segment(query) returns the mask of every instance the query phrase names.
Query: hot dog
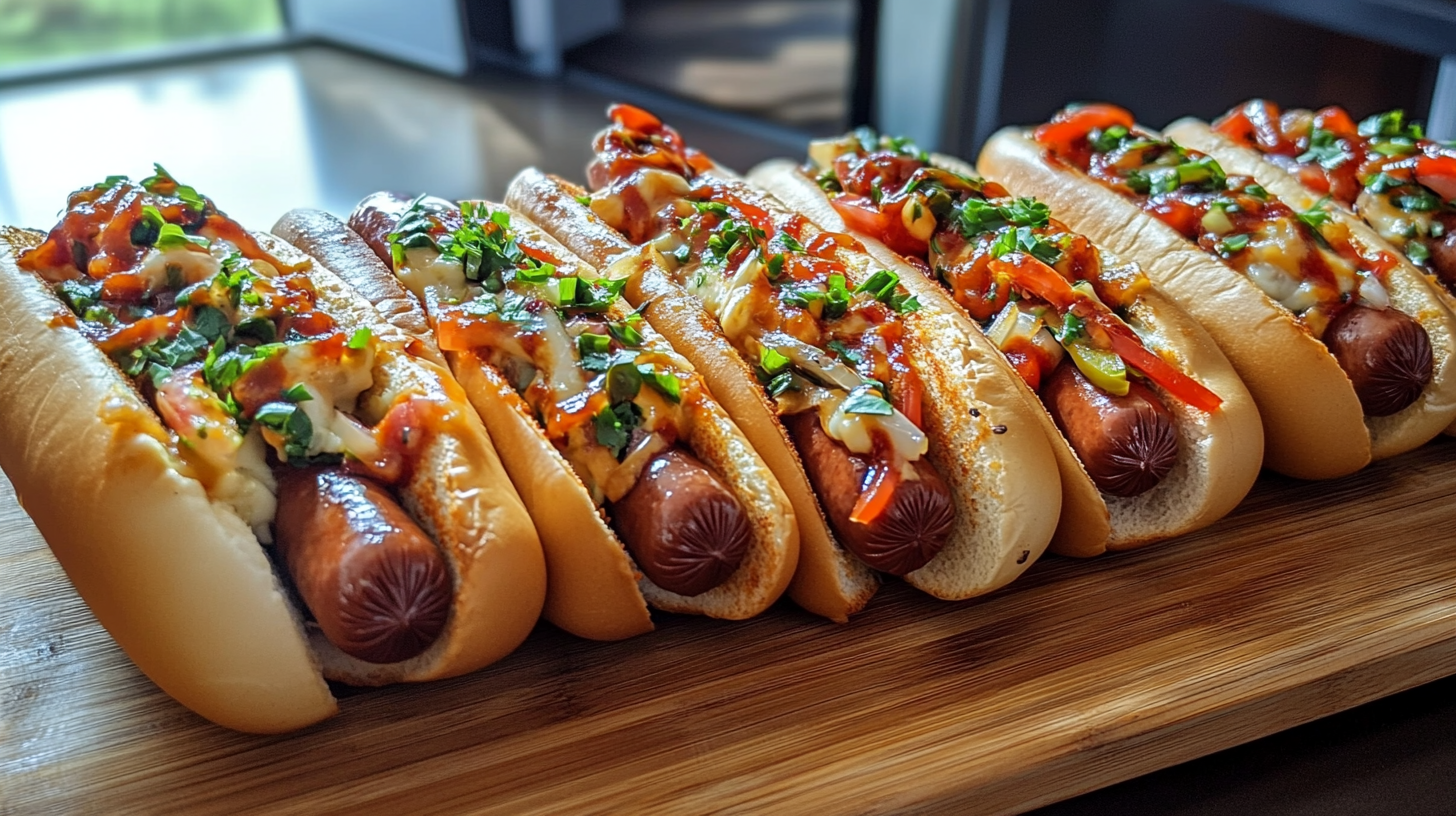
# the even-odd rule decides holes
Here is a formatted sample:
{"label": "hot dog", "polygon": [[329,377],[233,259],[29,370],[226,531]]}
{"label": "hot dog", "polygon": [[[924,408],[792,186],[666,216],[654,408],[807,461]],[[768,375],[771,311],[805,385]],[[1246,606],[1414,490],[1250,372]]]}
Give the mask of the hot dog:
{"label": "hot dog", "polygon": [[[1280,198],[1301,207],[1315,207],[1354,233],[1365,244],[1405,258],[1415,269],[1434,277],[1433,290],[1448,308],[1456,308],[1456,160],[1456,150],[1425,138],[1421,124],[1408,121],[1400,110],[1374,115],[1357,124],[1341,107],[1281,112],[1271,101],[1254,100],[1231,110],[1211,126],[1188,118],[1170,125],[1169,134],[1213,155],[1232,170],[1252,176]],[[1398,341],[1390,357],[1394,370],[1414,374],[1409,357],[1422,348]],[[1343,364],[1357,356],[1348,350],[1349,342],[1366,334],[1345,332],[1337,355]],[[1346,368],[1358,389],[1382,387]],[[1380,381],[1394,393],[1407,393],[1386,374]],[[1392,337],[1411,338],[1415,335],[1408,327]],[[1377,393],[1372,403],[1394,405]],[[1375,415],[1362,391],[1366,414]]]}
{"label": "hot dog", "polygon": [[1001,185],[978,178],[971,169],[947,157],[934,157],[907,141],[862,128],[843,137],[813,142],[802,167],[781,159],[762,164],[748,176],[828,230],[851,231],[913,291],[923,308],[970,318],[1031,389],[1041,395],[1043,426],[1058,455],[1065,511],[1051,547],[1061,554],[1088,556],[1147,543],[1206,526],[1231,510],[1252,485],[1260,464],[1261,435],[1253,402],[1225,359],[1192,320],[1155,291],[1136,266],[1126,266],[1062,224],[1039,201],[1013,198]]}
{"label": "hot dog", "polygon": [[1178,439],[1174,418],[1151,389],[1139,382],[1130,383],[1128,394],[1112,394],[1096,387],[1071,363],[1062,361],[1053,372],[1042,391],[1048,410],[1100,490],[1113,496],[1132,497],[1146,492],[1168,475],[1178,458]]}
{"label": "hot dog", "polygon": [[377,193],[358,204],[347,225],[322,213],[295,210],[275,225],[274,232],[321,257],[391,315],[391,320],[455,370],[499,446],[510,452],[505,462],[541,532],[551,578],[545,617],[570,632],[595,639],[617,639],[652,629],[648,607],[737,619],[760,613],[785,590],[797,560],[797,536],[791,509],[773,478],[683,359],[615,296],[615,285],[598,281],[597,273],[520,216],[496,205]]}
{"label": "hot dog", "polygon": [[275,524],[276,546],[299,593],[326,637],[344,653],[369,663],[395,663],[418,656],[438,638],[448,617],[453,589],[445,561],[433,543],[384,488],[370,480],[336,469],[292,469],[279,475],[279,504]]}
{"label": "hot dog", "polygon": [[1004,369],[958,343],[960,327],[918,312],[918,303],[849,236],[825,232],[684,144],[680,135],[644,111],[619,104],[608,111],[614,124],[598,136],[588,172],[592,193],[536,171],[524,171],[511,185],[506,200],[562,240],[567,247],[625,283],[624,296],[693,362],[786,487],[800,523],[804,557],[789,593],[801,606],[835,620],[844,620],[868,602],[876,587],[875,566],[940,598],[966,598],[1002,585],[1026,568],[1046,546],[1060,502],[1048,447],[1016,382]]}
{"label": "hot dog", "polygon": [[[337,710],[323,678],[368,685],[449,677],[482,667],[512,650],[529,633],[545,596],[544,564],[535,531],[475,415],[446,371],[407,352],[407,340],[327,269],[273,237],[247,233],[206,198],[160,169],[139,183],[118,176],[74,193],[61,220],[48,235],[7,228],[0,238],[0,378],[0,426],[7,430],[0,461],[83,598],[139,667],[179,701],[213,721],[239,730],[269,732],[302,727]],[[159,525],[175,525],[184,534],[159,534]]]}
{"label": "hot dog", "polygon": [[[1128,112],[1107,104],[1067,109],[1033,132],[1009,129],[993,137],[982,154],[979,167],[987,176],[1047,200],[1081,233],[1142,265],[1151,279],[1207,328],[1250,389],[1264,422],[1268,466],[1300,478],[1330,478],[1356,471],[1371,459],[1387,457],[1419,445],[1446,426],[1456,414],[1456,381],[1451,375],[1452,318],[1413,268],[1333,218],[1312,196],[1291,199],[1247,174],[1248,167],[1228,164],[1180,141],[1170,141],[1136,124]],[[1348,372],[1342,362],[1368,361]],[[1373,319],[1365,311],[1388,312]]]}

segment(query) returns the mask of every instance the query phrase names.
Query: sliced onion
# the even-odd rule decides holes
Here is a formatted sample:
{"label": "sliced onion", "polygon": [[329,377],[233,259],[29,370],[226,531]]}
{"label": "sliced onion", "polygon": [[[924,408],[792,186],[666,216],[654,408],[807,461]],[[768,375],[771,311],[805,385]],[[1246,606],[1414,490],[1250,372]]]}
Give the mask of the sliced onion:
{"label": "sliced onion", "polygon": [[794,366],[823,383],[849,391],[865,382],[859,374],[830,354],[782,332],[776,332],[764,336],[760,341],[767,347],[785,356]]}

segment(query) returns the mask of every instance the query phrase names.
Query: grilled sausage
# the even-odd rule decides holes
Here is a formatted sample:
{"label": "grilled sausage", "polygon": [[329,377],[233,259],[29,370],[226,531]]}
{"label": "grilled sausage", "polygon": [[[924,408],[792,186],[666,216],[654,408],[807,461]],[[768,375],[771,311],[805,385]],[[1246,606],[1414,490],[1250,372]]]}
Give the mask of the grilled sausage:
{"label": "grilled sausage", "polygon": [[916,478],[903,480],[896,487],[889,506],[870,525],[851,521],[850,516],[866,484],[870,467],[867,458],[853,454],[824,431],[815,411],[784,417],[811,482],[842,545],[871,568],[902,576],[925,565],[943,549],[956,517],[950,490],[930,463],[922,458],[912,464]]}
{"label": "grilled sausage", "polygon": [[1433,352],[1429,337],[1424,328],[1412,318],[1392,308],[1381,309],[1354,306],[1344,310],[1331,321],[1324,334],[1323,340],[1351,381],[1366,416],[1388,416],[1403,410],[1418,399],[1433,376]]}
{"label": "grilled sausage", "polygon": [[666,590],[685,596],[697,595],[719,586],[737,570],[748,550],[753,532],[742,506],[714,472],[686,451],[673,449],[656,456],[644,468],[634,487],[611,507],[615,527],[640,569],[653,583]]}
{"label": "grilled sausage", "polygon": [[382,486],[339,469],[284,469],[280,471],[276,525],[277,550],[301,597],[329,641],[349,655],[371,663],[391,663],[413,658],[428,649],[444,628],[452,602],[452,578],[437,547]]}
{"label": "grilled sausage", "polygon": [[1150,389],[1140,382],[1132,381],[1128,393],[1122,396],[1112,395],[1096,387],[1068,360],[1064,360],[1043,383],[1040,394],[1047,409],[1100,491],[1113,496],[1135,497],[1157,485],[1172,468],[1178,457],[1178,434],[1172,416]]}

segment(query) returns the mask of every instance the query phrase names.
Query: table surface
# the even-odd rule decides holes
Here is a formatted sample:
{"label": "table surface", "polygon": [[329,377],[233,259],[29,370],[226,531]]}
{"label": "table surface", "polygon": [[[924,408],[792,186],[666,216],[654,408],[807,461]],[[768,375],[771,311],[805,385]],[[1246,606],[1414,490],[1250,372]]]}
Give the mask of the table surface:
{"label": "table surface", "polygon": [[[67,191],[112,173],[145,174],[154,160],[215,198],[244,223],[266,224],[292,206],[313,206],[344,213],[362,196],[377,189],[424,190],[449,197],[499,197],[516,169],[533,164],[568,175],[579,176],[606,99],[588,91],[513,77],[458,83],[327,49],[316,48],[0,90],[0,222],[47,227]],[[1441,681],[1298,729],[1052,806],[1045,812],[1061,814],[1147,810],[1184,813],[1263,812],[1324,812],[1439,811],[1456,797],[1456,783],[1448,772],[1456,757],[1456,704],[1451,703],[1454,681]],[[733,133],[714,120],[673,116],[689,138],[728,165],[742,168],[785,151],[781,146]],[[120,124],[104,138],[35,126],[101,100],[123,112]],[[24,690],[13,682],[15,666],[0,664],[0,737],[6,731],[4,713]],[[1456,462],[1456,445],[1446,440],[1418,457],[1424,469]],[[0,760],[0,776],[40,760],[20,752]],[[30,635],[17,622],[0,620],[0,637],[11,643]],[[108,670],[121,682],[146,688],[125,662]],[[1309,498],[1324,489],[1276,480],[1276,491],[1289,489]],[[1032,575],[1063,574],[1072,562],[1052,560]],[[910,603],[902,592],[892,589],[878,609]],[[72,601],[68,615],[95,629],[83,607]],[[1400,476],[1400,465],[1391,462],[1380,471],[1387,479]],[[1449,537],[1453,516],[1433,516]],[[180,119],[192,124],[186,129],[154,126]],[[248,123],[268,121],[266,138]],[[547,643],[569,642],[557,633],[545,633]],[[1348,705],[1379,694],[1349,696]],[[10,810],[0,794],[0,814]],[[1138,766],[1149,770],[1171,760]]]}

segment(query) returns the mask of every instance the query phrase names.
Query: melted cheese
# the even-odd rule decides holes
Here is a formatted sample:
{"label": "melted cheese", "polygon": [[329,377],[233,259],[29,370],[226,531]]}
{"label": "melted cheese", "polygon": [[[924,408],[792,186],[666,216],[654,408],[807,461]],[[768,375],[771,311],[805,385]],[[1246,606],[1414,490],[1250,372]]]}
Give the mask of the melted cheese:
{"label": "melted cheese", "polygon": [[428,247],[418,247],[406,251],[404,262],[395,273],[401,283],[423,302],[430,302],[427,293],[433,295],[436,300],[447,302],[464,301],[468,295],[468,284],[463,266],[454,258],[441,256],[439,252]]}

